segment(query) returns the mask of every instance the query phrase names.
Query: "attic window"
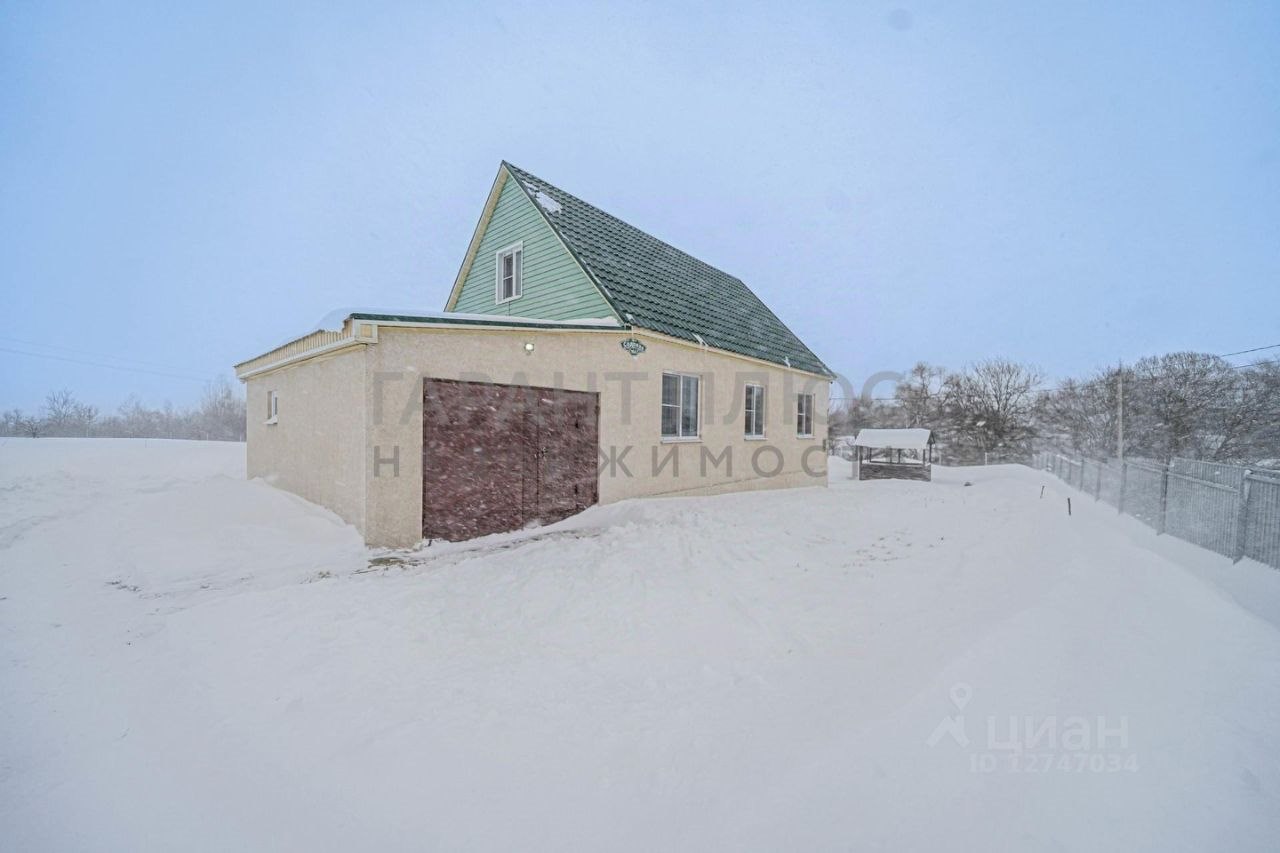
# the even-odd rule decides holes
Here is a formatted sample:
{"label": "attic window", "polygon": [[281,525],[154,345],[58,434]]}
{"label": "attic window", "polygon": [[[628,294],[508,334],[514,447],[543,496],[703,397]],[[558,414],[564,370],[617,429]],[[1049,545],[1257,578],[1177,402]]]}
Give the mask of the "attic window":
{"label": "attic window", "polygon": [[496,270],[495,303],[502,303],[519,298],[522,294],[522,243],[518,243],[498,251],[496,255]]}

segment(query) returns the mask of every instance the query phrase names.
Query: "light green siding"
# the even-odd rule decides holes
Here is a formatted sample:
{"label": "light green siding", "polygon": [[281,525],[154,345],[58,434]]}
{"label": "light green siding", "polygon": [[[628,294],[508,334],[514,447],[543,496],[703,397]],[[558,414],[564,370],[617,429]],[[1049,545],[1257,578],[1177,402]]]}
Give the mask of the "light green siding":
{"label": "light green siding", "polygon": [[[556,320],[614,317],[614,312],[549,226],[514,177],[508,177],[503,186],[493,213],[482,236],[477,253],[464,281],[452,310],[457,312],[501,315]],[[521,240],[523,244],[522,297],[495,305],[496,253]]]}

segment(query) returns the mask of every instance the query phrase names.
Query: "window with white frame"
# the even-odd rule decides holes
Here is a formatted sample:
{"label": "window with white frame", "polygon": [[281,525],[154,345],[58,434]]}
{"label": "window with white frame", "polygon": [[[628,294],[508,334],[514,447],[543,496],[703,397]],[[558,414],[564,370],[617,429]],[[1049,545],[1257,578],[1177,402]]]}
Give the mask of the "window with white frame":
{"label": "window with white frame", "polygon": [[662,377],[661,432],[662,437],[668,439],[693,439],[698,437],[700,424],[699,411],[700,379],[695,375],[664,373]]}
{"label": "window with white frame", "polygon": [[267,396],[267,423],[276,423],[278,416],[278,396],[276,391],[270,389]]}
{"label": "window with white frame", "polygon": [[762,385],[748,384],[745,387],[745,411],[744,438],[764,438],[765,389]]}
{"label": "window with white frame", "polygon": [[813,434],[813,424],[814,394],[797,394],[797,437],[811,438]]}
{"label": "window with white frame", "polygon": [[522,294],[522,244],[518,243],[497,252],[496,261],[496,279],[495,302],[500,303],[519,298]]}

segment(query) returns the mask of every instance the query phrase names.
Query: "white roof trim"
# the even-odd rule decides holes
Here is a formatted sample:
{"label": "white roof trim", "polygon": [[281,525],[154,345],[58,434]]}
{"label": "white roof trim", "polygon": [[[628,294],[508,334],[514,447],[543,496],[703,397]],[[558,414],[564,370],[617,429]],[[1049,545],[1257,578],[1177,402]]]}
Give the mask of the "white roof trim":
{"label": "white roof trim", "polygon": [[507,322],[521,324],[591,326],[621,328],[621,324],[613,317],[555,320],[500,314],[487,314],[395,308],[363,307],[343,307],[331,311],[323,317],[312,331],[339,330],[343,328],[346,321],[356,314],[364,314],[413,318],[425,321],[436,320],[460,322],[467,321],[479,321],[483,323]]}
{"label": "white roof trim", "polygon": [[322,345],[285,356],[272,362],[241,372],[237,372],[237,379],[244,381],[252,377],[276,370],[294,363],[316,357],[331,352],[344,349],[358,345],[367,345],[368,342],[359,340],[354,337],[345,337],[338,340]]}

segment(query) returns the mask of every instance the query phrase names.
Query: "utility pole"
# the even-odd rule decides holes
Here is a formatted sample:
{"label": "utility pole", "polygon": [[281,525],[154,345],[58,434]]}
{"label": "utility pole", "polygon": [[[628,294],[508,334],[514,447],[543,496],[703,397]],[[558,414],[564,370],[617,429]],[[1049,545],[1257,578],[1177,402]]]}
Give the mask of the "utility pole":
{"label": "utility pole", "polygon": [[1119,363],[1119,369],[1117,377],[1118,383],[1117,440],[1117,453],[1119,462],[1123,465],[1124,457],[1124,398],[1123,375],[1123,363],[1121,359]]}

